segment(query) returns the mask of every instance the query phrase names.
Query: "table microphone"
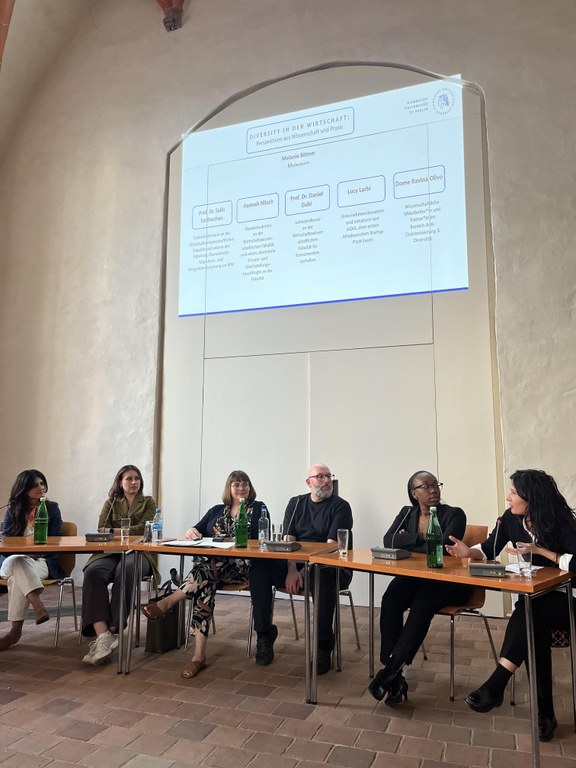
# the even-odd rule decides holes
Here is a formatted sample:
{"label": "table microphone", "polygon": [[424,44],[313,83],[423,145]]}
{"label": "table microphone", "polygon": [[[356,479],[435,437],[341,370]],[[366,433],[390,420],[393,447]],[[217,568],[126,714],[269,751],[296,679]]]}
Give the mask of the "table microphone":
{"label": "table microphone", "polygon": [[502,521],[501,517],[498,517],[496,523],[496,527],[493,552],[494,557],[492,562],[481,562],[470,560],[468,567],[470,575],[489,577],[503,578],[506,574],[504,565],[496,559],[497,544],[500,526]]}
{"label": "table microphone", "polygon": [[399,548],[394,548],[394,541],[396,535],[402,527],[407,518],[414,508],[410,507],[393,533],[390,547],[379,546],[371,548],[372,555],[376,558],[394,560],[404,559],[410,556],[411,553],[408,550]]}
{"label": "table microphone", "polygon": [[115,494],[110,502],[110,506],[103,525],[104,526],[101,527],[106,528],[111,514],[113,510],[117,498],[116,494]]}
{"label": "table microphone", "polygon": [[117,498],[115,494],[110,502],[110,506],[102,527],[105,532],[89,533],[85,533],[86,541],[93,542],[104,542],[111,541],[114,536],[113,531],[105,530]]}
{"label": "table microphone", "polygon": [[496,521],[496,530],[495,534],[494,543],[493,553],[494,557],[493,558],[495,563],[500,561],[497,561],[497,543],[499,532],[500,527],[502,522],[502,518],[499,516]]}

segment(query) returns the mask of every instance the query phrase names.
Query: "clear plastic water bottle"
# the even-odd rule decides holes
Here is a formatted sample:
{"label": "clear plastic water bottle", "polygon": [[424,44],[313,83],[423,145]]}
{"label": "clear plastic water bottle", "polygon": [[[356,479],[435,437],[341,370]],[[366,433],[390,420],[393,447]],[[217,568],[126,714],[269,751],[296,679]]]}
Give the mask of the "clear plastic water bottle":
{"label": "clear plastic water bottle", "polygon": [[163,518],[161,509],[157,507],[152,523],[152,544],[161,544],[163,539]]}
{"label": "clear plastic water bottle", "polygon": [[269,514],[266,505],[262,504],[260,517],[258,523],[258,531],[259,547],[262,551],[267,549],[266,542],[270,540],[270,525]]}

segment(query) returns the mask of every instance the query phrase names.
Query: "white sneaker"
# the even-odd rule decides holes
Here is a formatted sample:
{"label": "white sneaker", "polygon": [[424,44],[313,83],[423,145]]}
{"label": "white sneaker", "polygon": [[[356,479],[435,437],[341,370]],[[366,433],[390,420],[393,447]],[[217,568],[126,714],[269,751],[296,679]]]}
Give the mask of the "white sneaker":
{"label": "white sneaker", "polygon": [[108,658],[118,645],[118,639],[109,631],[106,632],[97,637],[97,639],[90,644],[89,652],[83,657],[83,662],[89,664],[96,665],[100,665]]}

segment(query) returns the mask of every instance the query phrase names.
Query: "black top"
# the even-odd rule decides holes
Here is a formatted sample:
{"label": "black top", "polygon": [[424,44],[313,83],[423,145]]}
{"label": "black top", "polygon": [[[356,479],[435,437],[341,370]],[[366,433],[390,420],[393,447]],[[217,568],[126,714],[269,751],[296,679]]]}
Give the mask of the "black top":
{"label": "black top", "polygon": [[[482,550],[488,559],[495,559],[509,541],[514,545],[518,542],[532,542],[532,538],[523,525],[524,516],[515,515],[507,509],[487,539],[481,546]],[[576,526],[568,526],[557,529],[555,542],[551,550],[558,554],[573,554],[569,566],[570,571],[576,573]],[[536,553],[533,557],[533,565],[557,567],[556,563]]]}
{"label": "black top", "polygon": [[[335,495],[319,501],[312,501],[310,494],[290,498],[287,506],[284,518],[283,527],[283,534],[294,536],[298,541],[325,542],[329,539],[337,541],[337,532],[338,528],[352,530],[353,520],[351,508],[347,501]],[[350,538],[349,547],[352,548],[352,539]]]}
{"label": "black top", "polygon": [[[194,527],[204,536],[222,536],[228,538],[235,536],[235,527],[236,519],[233,519],[230,513],[232,508],[223,504],[218,504],[208,510],[201,520]],[[255,500],[247,507],[248,529],[248,539],[258,539],[258,523],[262,510],[263,502]]]}
{"label": "black top", "polygon": [[[406,506],[402,508],[383,538],[384,546],[404,548],[409,551],[418,552],[426,552],[427,542],[423,534],[418,530],[420,507],[416,506]],[[462,508],[454,507],[441,503],[436,505],[437,515],[443,534],[443,545],[452,544],[449,535],[459,539],[463,538],[466,526],[466,516]]]}

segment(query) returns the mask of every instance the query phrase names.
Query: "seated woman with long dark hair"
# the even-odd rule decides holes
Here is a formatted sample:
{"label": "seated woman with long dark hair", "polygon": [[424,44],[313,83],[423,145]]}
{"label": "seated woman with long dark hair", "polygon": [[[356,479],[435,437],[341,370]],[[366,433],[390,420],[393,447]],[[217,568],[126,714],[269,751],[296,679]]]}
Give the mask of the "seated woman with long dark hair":
{"label": "seated woman with long dark hair", "polygon": [[[395,706],[407,697],[408,684],[402,673],[403,667],[410,664],[425,638],[434,615],[440,608],[450,605],[466,603],[472,588],[462,585],[439,582],[405,576],[398,576],[393,578],[382,598],[380,617],[381,646],[380,659],[385,666],[376,675],[369,686],[369,691],[378,701],[386,697],[385,703],[389,706]],[[384,546],[395,546],[414,552],[427,552],[427,531],[430,518],[430,507],[436,507],[438,520],[442,529],[444,544],[448,544],[453,536],[463,537],[466,526],[466,516],[461,508],[449,506],[440,501],[441,485],[433,474],[427,471],[418,471],[411,476],[407,485],[408,495],[411,505],[402,508],[384,537]],[[405,622],[404,612],[409,611]]]}
{"label": "seated woman with long dark hair", "polygon": [[[250,560],[214,556],[198,556],[194,557],[194,565],[181,586],[168,596],[157,602],[150,603],[142,608],[144,615],[151,621],[160,619],[178,603],[187,598],[192,599],[192,629],[195,639],[194,652],[181,674],[184,678],[193,678],[206,667],[206,645],[214,608],[216,591],[223,585],[245,582],[249,577]],[[236,521],[241,499],[246,501],[248,524],[248,538],[258,539],[258,522],[262,513],[263,503],[256,500],[256,492],[246,472],[237,470],[230,473],[226,481],[222,497],[223,503],[210,508],[201,520],[186,532],[186,539],[198,540],[204,537],[218,536],[229,538],[235,535]]]}
{"label": "seated woman with long dark hair", "polygon": [[[92,555],[85,567],[82,594],[82,635],[96,638],[90,645],[89,651],[83,658],[84,663],[97,666],[104,663],[118,646],[117,634],[124,629],[119,626],[121,600],[124,599],[124,626],[128,615],[135,573],[136,557],[132,551],[125,556],[125,579],[123,596],[121,592],[121,554],[104,552]],[[121,519],[130,518],[130,535],[143,535],[146,521],[154,519],[156,503],[152,496],[144,496],[142,475],[136,465],[123,465],[117,472],[99,516],[98,529],[113,529],[120,536]],[[160,582],[156,555],[146,553],[141,562],[143,578],[153,573],[156,583]],[[110,595],[107,588],[111,583],[112,587]]]}
{"label": "seated woman with long dark hair", "polygon": [[[23,554],[16,554],[1,557],[0,576],[8,581],[8,618],[11,623],[11,628],[0,640],[0,651],[8,648],[20,639],[25,618],[30,605],[34,609],[36,625],[49,620],[49,614],[42,601],[40,596],[43,591],[42,579],[51,578],[57,579],[65,576],[59,564],[57,555],[48,554],[41,557],[33,557]],[[33,533],[35,517],[42,497],[46,497],[48,485],[45,475],[37,469],[28,469],[18,475],[10,493],[9,505],[6,510],[2,525],[2,532],[5,537],[29,535]],[[61,536],[62,516],[57,502],[46,500],[48,515],[48,536]]]}
{"label": "seated woman with long dark hair", "polygon": [[[518,542],[532,543],[533,561],[535,565],[558,567],[565,571],[576,572],[576,519],[573,511],[559,490],[553,478],[541,470],[530,469],[515,471],[510,477],[511,485],[506,499],[508,508],[484,544],[470,548],[455,537],[451,537],[453,544],[447,548],[452,555],[476,560],[496,558],[509,541],[514,545]],[[568,604],[564,590],[548,592],[532,602],[538,700],[539,734],[541,741],[550,741],[557,726],[553,702],[551,648],[551,629],[569,630]],[[524,597],[520,596],[508,623],[499,661],[495,670],[488,680],[465,699],[469,707],[478,712],[487,712],[502,704],[505,687],[512,674],[528,657],[524,602]]]}

